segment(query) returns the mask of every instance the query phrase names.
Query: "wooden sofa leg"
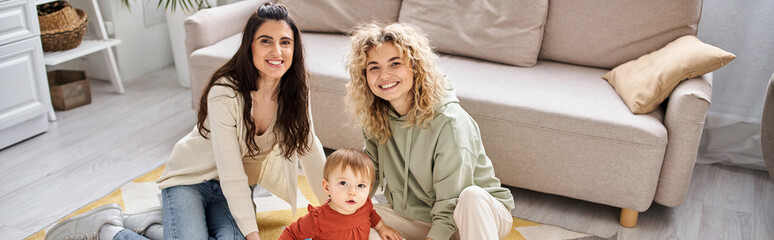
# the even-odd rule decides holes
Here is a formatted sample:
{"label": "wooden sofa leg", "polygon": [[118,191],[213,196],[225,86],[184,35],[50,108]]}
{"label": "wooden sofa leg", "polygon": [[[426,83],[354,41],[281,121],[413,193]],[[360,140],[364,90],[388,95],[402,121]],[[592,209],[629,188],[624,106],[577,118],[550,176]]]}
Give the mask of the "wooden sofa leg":
{"label": "wooden sofa leg", "polygon": [[625,227],[630,228],[634,228],[637,224],[638,216],[639,212],[636,211],[631,209],[623,208],[621,210],[620,220],[620,224]]}

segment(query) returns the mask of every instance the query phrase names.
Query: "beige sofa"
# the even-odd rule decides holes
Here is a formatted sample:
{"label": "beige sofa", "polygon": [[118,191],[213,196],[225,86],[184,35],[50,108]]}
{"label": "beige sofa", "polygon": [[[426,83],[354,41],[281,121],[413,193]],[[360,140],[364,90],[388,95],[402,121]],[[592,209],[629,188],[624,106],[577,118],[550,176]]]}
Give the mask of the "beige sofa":
{"label": "beige sofa", "polygon": [[[529,2],[528,6],[491,6],[464,6],[472,10],[458,16],[435,11],[433,6],[416,6],[431,1],[394,0],[390,1],[353,1],[346,5],[337,1],[311,1],[324,6],[295,1],[288,4],[301,29],[311,79],[313,116],[317,133],[325,148],[362,147],[362,133],[350,123],[343,99],[348,78],[342,59],[350,40],[342,33],[358,22],[373,18],[412,23],[428,31],[431,40],[441,53],[438,65],[456,89],[462,105],[480,125],[481,135],[498,177],[507,185],[599,203],[622,208],[621,225],[632,227],[636,224],[637,213],[646,211],[654,201],[666,206],[677,206],[683,202],[690,182],[706,112],[710,103],[712,75],[708,74],[681,82],[658,109],[646,114],[633,114],[608,82],[600,78],[613,67],[658,49],[682,35],[695,35],[701,13],[702,0],[669,1],[567,0],[545,2],[537,1],[501,1],[509,4]],[[240,33],[247,18],[262,1],[248,0],[199,12],[185,20],[186,45],[190,59],[192,101],[194,109],[210,74],[236,52]],[[516,33],[522,30],[532,32],[527,38],[509,37],[479,41],[478,36]],[[508,23],[509,18],[525,15],[530,18]],[[518,49],[516,54],[501,50],[510,47]]]}

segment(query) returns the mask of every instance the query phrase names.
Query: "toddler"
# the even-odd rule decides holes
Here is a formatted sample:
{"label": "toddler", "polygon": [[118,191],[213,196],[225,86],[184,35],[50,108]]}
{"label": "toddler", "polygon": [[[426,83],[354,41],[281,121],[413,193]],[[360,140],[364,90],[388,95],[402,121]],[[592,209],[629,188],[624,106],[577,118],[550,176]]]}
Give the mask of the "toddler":
{"label": "toddler", "polygon": [[309,213],[286,227],[279,239],[283,240],[300,239],[369,239],[370,228],[375,228],[379,235],[383,239],[397,240],[401,239],[399,232],[384,224],[380,217],[373,208],[369,195],[374,181],[375,169],[370,159],[363,151],[351,149],[339,149],[328,157],[324,167],[322,184],[324,192],[330,196],[330,200],[318,207],[308,206]]}

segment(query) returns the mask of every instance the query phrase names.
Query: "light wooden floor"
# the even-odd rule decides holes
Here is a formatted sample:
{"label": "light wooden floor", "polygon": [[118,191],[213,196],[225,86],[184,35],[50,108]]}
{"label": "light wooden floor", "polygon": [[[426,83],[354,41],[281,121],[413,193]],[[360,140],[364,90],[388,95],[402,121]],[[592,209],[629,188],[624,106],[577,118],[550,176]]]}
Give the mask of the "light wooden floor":
{"label": "light wooden floor", "polygon": [[166,68],[127,84],[125,95],[113,94],[113,87],[107,82],[91,81],[92,104],[65,111],[56,111],[58,120],[52,123],[49,131],[0,151],[0,217],[0,239],[21,239],[38,231],[86,204],[111,192],[132,179],[164,163],[167,159],[174,143],[191,130],[195,121],[194,111],[190,107],[190,91],[177,85],[174,68]]}
{"label": "light wooden floor", "polygon": [[[113,94],[110,83],[92,81],[92,104],[57,113],[58,121],[51,123],[51,129],[45,133],[0,151],[0,216],[0,239],[21,239],[34,233],[92,201],[101,197],[134,178],[164,163],[174,143],[192,129],[196,116],[191,108],[189,90],[178,86],[173,68],[166,68],[126,84],[126,95]],[[638,227],[633,229],[621,228],[617,222],[619,209],[602,205],[520,189],[512,189],[517,207],[513,212],[514,216],[538,222],[546,223],[607,237],[617,232],[621,239],[774,239],[774,183],[765,172],[718,165],[697,165],[686,203],[673,209],[655,204],[645,213],[641,213]]]}

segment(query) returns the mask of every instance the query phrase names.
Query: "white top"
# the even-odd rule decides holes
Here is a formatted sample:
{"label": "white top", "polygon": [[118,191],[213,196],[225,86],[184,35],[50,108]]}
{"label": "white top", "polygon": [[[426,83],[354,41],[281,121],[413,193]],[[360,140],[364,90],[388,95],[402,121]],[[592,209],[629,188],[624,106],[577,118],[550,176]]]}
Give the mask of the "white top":
{"label": "white top", "polygon": [[[314,129],[311,119],[311,108],[309,108],[310,124],[310,136],[306,139],[311,151],[302,157],[295,154],[289,159],[283,157],[275,143],[272,148],[263,148],[269,144],[263,140],[276,138],[270,127],[262,136],[256,136],[256,142],[264,152],[255,158],[247,157],[248,148],[244,140],[246,129],[242,116],[243,100],[239,93],[228,87],[215,85],[208,93],[208,117],[204,124],[211,131],[207,139],[200,135],[197,127],[175,144],[163,174],[157,181],[160,189],[181,185],[191,185],[218,178],[232,215],[235,219],[240,231],[245,235],[258,231],[255,211],[253,207],[251,192],[249,185],[257,183],[275,195],[290,203],[295,215],[297,176],[296,170],[299,162],[309,183],[320,202],[324,202],[328,198],[324,193],[321,186],[325,157],[322,146],[314,133]],[[221,78],[218,82],[231,82]]]}

